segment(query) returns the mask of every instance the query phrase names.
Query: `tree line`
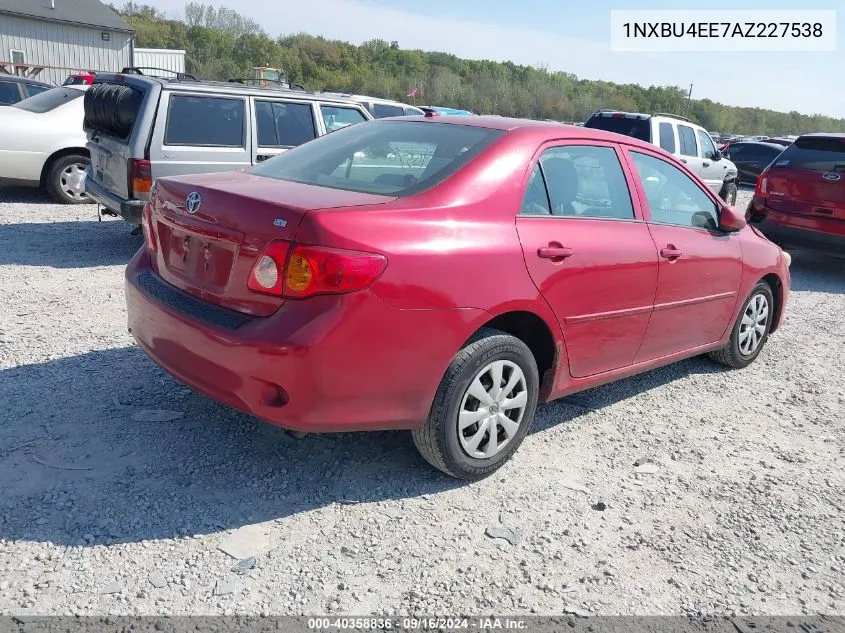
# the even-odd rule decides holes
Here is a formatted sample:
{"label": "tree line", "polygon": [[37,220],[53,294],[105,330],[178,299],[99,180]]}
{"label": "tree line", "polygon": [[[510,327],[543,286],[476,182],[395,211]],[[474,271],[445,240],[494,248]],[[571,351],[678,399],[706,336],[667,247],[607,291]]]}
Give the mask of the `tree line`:
{"label": "tree line", "polygon": [[[356,93],[422,104],[455,107],[479,113],[567,121],[582,121],[598,109],[609,108],[640,112],[670,112],[687,116],[709,130],[739,134],[786,135],[820,131],[845,133],[845,119],[720,104],[709,99],[689,99],[685,89],[675,86],[643,86],[582,79],[570,73],[511,63],[462,59],[448,53],[401,49],[397,41],[371,40],[358,45],[301,33],[272,37],[258,23],[228,8],[188,1],[183,19],[169,19],[153,6],[128,2],[116,10],[136,29],[136,47],[185,49],[186,71],[201,78],[223,80],[248,77],[256,65],[283,69],[287,79],[311,89]],[[419,90],[413,100],[405,96],[413,86]]]}

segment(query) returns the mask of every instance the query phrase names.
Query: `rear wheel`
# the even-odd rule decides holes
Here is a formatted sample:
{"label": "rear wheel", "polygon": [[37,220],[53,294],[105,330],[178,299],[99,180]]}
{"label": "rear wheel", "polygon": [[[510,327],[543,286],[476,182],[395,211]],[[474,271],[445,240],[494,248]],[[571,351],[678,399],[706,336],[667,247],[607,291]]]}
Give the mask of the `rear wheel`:
{"label": "rear wheel", "polygon": [[60,157],[53,162],[47,173],[45,185],[48,192],[53,199],[62,204],[75,204],[91,202],[85,192],[85,182],[86,172],[89,162],[89,157],[79,154],[72,154]]}
{"label": "rear wheel", "polygon": [[733,368],[743,368],[751,364],[757,357],[766,343],[774,315],[774,302],[771,289],[767,283],[759,282],[752,290],[743,307],[734,325],[728,346],[709,354],[710,358],[720,363]]}
{"label": "rear wheel", "polygon": [[539,378],[536,362],[530,350],[521,340],[497,330],[484,328],[454,358],[441,382],[425,425],[413,432],[413,440],[420,453],[432,465],[447,474],[465,480],[481,479],[501,467],[519,447],[533,420],[538,398]]}

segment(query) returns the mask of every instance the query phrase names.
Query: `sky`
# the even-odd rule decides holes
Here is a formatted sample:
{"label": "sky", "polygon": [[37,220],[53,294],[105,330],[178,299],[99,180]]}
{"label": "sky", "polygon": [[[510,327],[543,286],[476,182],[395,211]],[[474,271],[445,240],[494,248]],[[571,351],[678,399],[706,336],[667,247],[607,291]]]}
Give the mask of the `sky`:
{"label": "sky", "polygon": [[[315,3],[298,0],[211,0],[215,6],[225,5],[257,21],[270,36],[302,32],[357,43],[376,38],[398,42],[401,48],[448,52],[464,58],[487,59],[533,65],[573,73],[582,78],[644,85],[674,85],[686,88],[693,83],[692,98],[706,98],[726,104],[845,117],[845,0],[802,3],[784,0],[709,0],[705,3],[685,3],[662,0],[608,0],[598,1],[548,0],[321,0]],[[779,53],[714,51],[690,53],[613,52],[610,48],[610,10],[615,9],[738,9],[759,11],[760,21],[766,21],[766,11],[799,8],[804,9],[837,9],[837,51]],[[185,0],[140,0],[164,10],[171,18],[183,15]]]}

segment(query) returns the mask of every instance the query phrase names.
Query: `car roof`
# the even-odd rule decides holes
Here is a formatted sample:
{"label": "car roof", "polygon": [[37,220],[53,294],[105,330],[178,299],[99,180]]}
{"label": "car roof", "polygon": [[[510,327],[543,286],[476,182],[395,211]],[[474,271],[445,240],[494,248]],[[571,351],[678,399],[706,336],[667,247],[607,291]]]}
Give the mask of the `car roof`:
{"label": "car roof", "polygon": [[49,87],[57,87],[52,84],[44,82],[30,78],[23,77],[15,75],[7,75],[3,74],[5,75],[0,75],[0,79],[5,81],[9,81],[19,83],[25,83],[31,85],[35,85]]}
{"label": "car roof", "polygon": [[782,149],[783,146],[779,144],[763,141],[758,141],[750,140],[748,141],[738,141],[731,143],[732,146],[749,145],[760,146],[764,146],[773,148]]}
{"label": "car roof", "polygon": [[586,138],[602,141],[626,144],[654,150],[656,146],[650,143],[629,136],[597,129],[563,123],[543,121],[531,119],[507,117],[495,115],[476,115],[472,116],[443,114],[435,116],[413,116],[385,118],[374,122],[385,121],[397,121],[410,122],[419,121],[495,129],[510,132],[514,131],[557,139],[574,138]]}
{"label": "car roof", "polygon": [[807,138],[823,138],[840,139],[845,140],[845,133],[827,133],[819,132],[817,133],[812,133],[804,134],[798,137],[795,140]]}
{"label": "car roof", "polygon": [[95,83],[114,82],[129,78],[135,81],[157,83],[161,85],[162,89],[177,92],[207,92],[211,94],[229,94],[243,96],[268,96],[311,101],[315,100],[362,107],[359,102],[349,98],[337,96],[330,93],[313,92],[305,90],[273,86],[266,87],[235,82],[160,77],[130,73],[101,73],[96,76]]}
{"label": "car roof", "polygon": [[321,94],[353,100],[357,102],[366,101],[374,103],[406,107],[412,107],[419,109],[415,106],[391,99],[355,94],[340,92],[332,92],[328,91]]}
{"label": "car roof", "polygon": [[630,118],[637,118],[643,120],[648,120],[654,118],[663,118],[677,121],[681,121],[687,124],[704,129],[701,125],[697,124],[685,117],[671,113],[660,112],[654,113],[631,112],[612,109],[602,109],[593,113],[589,118],[598,117],[611,117],[614,115],[626,115]]}

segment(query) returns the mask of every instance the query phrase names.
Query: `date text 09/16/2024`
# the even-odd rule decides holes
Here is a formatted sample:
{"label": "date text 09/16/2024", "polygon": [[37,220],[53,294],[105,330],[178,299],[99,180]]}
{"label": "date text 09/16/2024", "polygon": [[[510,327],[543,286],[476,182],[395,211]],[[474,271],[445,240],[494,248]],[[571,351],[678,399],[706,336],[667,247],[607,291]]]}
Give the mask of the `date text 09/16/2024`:
{"label": "date text 09/16/2024", "polygon": [[399,618],[379,617],[320,617],[308,619],[308,628],[312,630],[351,630],[360,631],[364,630],[381,631],[387,630],[412,631],[472,630],[478,631],[515,630],[527,630],[527,622],[523,619],[508,617],[429,617],[403,617]]}

